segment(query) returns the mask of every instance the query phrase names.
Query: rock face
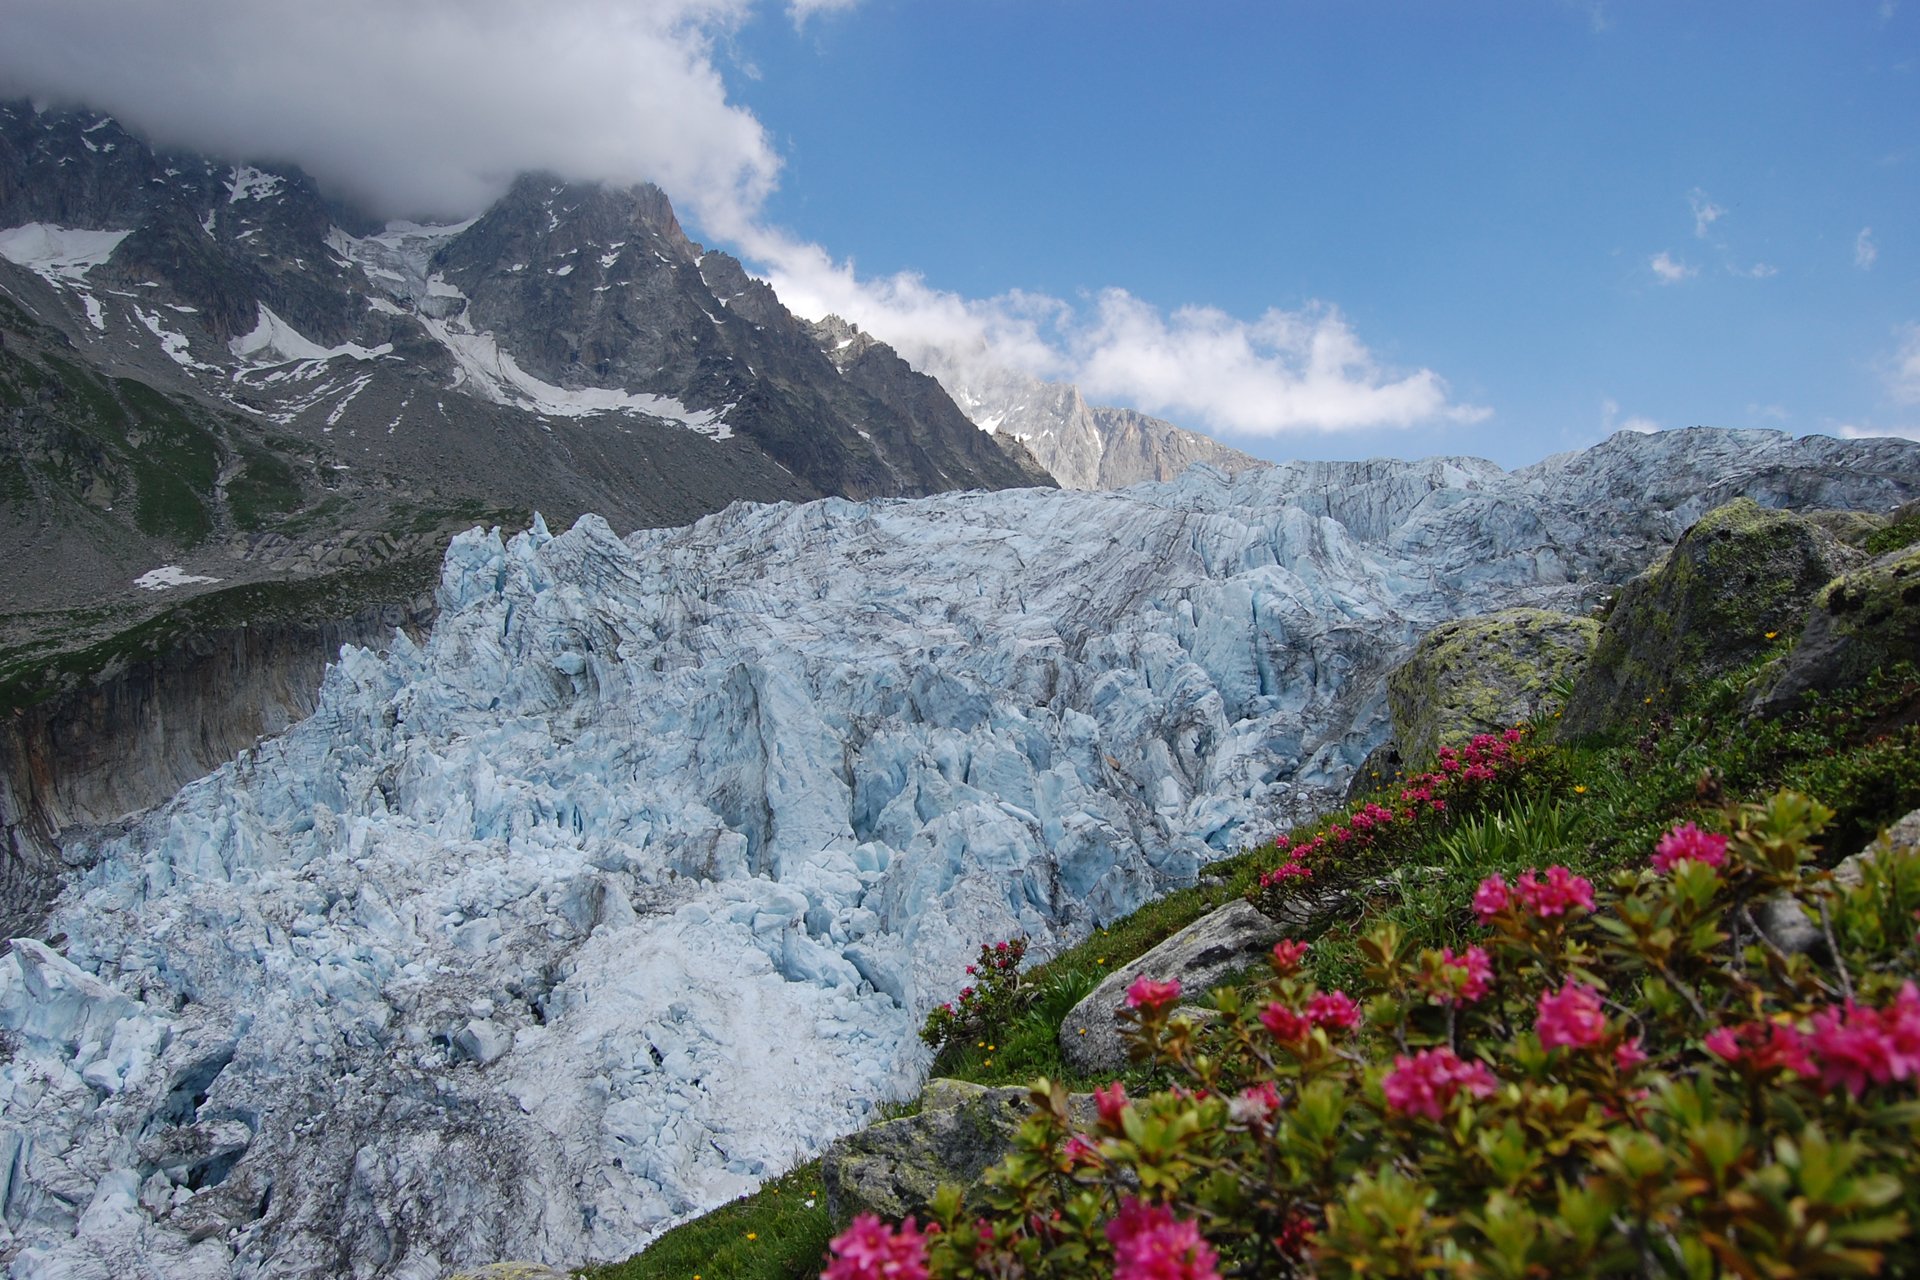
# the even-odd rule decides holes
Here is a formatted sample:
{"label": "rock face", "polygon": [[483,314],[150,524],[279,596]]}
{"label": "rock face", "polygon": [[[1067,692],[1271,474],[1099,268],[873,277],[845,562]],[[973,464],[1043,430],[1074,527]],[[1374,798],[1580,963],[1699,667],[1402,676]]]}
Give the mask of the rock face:
{"label": "rock face", "polygon": [[1650,706],[1667,706],[1695,688],[1759,656],[1781,634],[1792,630],[1817,592],[1861,556],[1811,521],[1742,498],[1710,512],[1687,531],[1668,557],[1626,586],[1613,606],[1590,660],[1576,683],[1562,722],[1561,735],[1572,738],[1629,722]]}
{"label": "rock face", "polygon": [[[869,1126],[832,1143],[822,1160],[822,1175],[830,1218],[840,1228],[860,1213],[873,1213],[893,1222],[913,1213],[924,1218],[938,1188],[952,1184],[967,1194],[967,1202],[982,1208],[980,1176],[1003,1159],[1032,1108],[1025,1088],[988,1088],[956,1080],[932,1080],[925,1086],[919,1114]],[[1091,1128],[1098,1115],[1091,1094],[1070,1095],[1067,1114],[1076,1128]]]}
{"label": "rock face", "polygon": [[1510,473],[1474,460],[1299,464],[1102,493],[1025,489],[908,500],[733,507],[686,527],[619,536],[588,518],[563,535],[464,533],[447,549],[431,635],[347,652],[329,672],[313,714],[124,826],[68,845],[78,866],[42,938],[0,957],[0,1020],[14,1051],[0,1069],[5,1245],[46,1275],[410,1278],[505,1257],[554,1263],[626,1256],[668,1219],[735,1196],[914,1088],[926,1057],[914,1033],[931,1004],[951,998],[980,942],[1024,933],[1040,957],[1338,798],[1354,764],[1386,734],[1384,675],[1433,626],[1498,605],[1585,611],[1609,588],[1602,567],[1643,562],[1672,535],[1674,508],[1589,486],[1641,474],[1681,489],[1806,486],[1840,496],[1843,471],[1870,503],[1920,490],[1920,446],[1754,436],[1730,457],[1714,432],[1610,443],[1610,464]]}
{"label": "rock face", "polygon": [[1571,676],[1590,655],[1601,629],[1596,621],[1542,610],[1516,609],[1442,624],[1427,635],[1387,678],[1387,699],[1400,758],[1414,762],[1428,760],[1441,745],[1458,745],[1476,734],[1496,732],[1539,715],[1556,683]]}
{"label": "rock face", "polygon": [[1082,1077],[1119,1073],[1129,1062],[1117,1015],[1124,1005],[1127,988],[1142,976],[1158,982],[1180,980],[1182,1002],[1188,1005],[1204,997],[1211,988],[1266,959],[1274,944],[1286,936],[1286,929],[1245,901],[1235,901],[1207,914],[1125,966],[1112,972],[1062,1020],[1058,1040],[1066,1064]]}
{"label": "rock face", "polygon": [[951,351],[928,348],[910,352],[915,365],[938,378],[967,416],[984,430],[1003,433],[1022,442],[1063,486],[1084,489],[1120,488],[1146,481],[1172,480],[1193,463],[1203,462],[1231,473],[1270,465],[1203,435],[1130,409],[1089,405],[1075,385],[1049,382],[1007,370],[986,368]]}
{"label": "rock face", "polygon": [[1920,659],[1920,544],[1895,550],[1833,580],[1819,591],[1808,610],[1793,648],[1753,698],[1752,709],[1763,715],[1779,714],[1799,706],[1809,693],[1845,687],[1892,663]]}

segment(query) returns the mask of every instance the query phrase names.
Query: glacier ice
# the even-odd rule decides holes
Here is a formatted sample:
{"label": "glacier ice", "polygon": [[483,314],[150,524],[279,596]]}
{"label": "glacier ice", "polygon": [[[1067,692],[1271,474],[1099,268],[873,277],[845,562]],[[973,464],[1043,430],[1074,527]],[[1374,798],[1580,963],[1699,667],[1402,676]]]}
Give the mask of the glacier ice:
{"label": "glacier ice", "polygon": [[666,1222],[744,1191],[914,1087],[925,1060],[913,1031],[980,942],[1025,933],[1043,956],[1238,847],[1328,803],[1383,732],[1381,674],[1414,638],[1442,619],[1517,603],[1584,609],[1609,575],[1672,537],[1713,485],[1779,486],[1792,465],[1818,471],[1821,501],[1910,497],[1916,466],[1853,471],[1801,443],[1758,437],[1732,443],[1623,443],[1613,461],[1582,455],[1513,475],[1471,460],[1300,465],[1109,492],[1018,491],[902,501],[732,507],[689,527],[619,536],[593,516],[563,534],[467,532],[446,551],[437,625],[424,643],[342,651],[312,716],[119,829],[69,848],[79,871],[54,914],[65,952],[21,939],[0,960],[0,1020],[12,1052],[0,1066],[0,1243],[18,1280],[126,1275],[436,1279],[448,1267],[514,1255],[569,1263],[626,1255]]}

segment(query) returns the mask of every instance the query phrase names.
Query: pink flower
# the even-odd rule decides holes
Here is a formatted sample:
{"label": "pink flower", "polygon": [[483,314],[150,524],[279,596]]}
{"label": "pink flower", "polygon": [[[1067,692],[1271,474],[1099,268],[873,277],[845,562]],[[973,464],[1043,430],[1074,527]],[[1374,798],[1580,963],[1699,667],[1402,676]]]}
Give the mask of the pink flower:
{"label": "pink flower", "polygon": [[1742,1024],[1717,1028],[1703,1039],[1703,1044],[1709,1052],[1729,1063],[1757,1072],[1785,1069],[1810,1078],[1817,1071],[1808,1050],[1806,1037],[1795,1027],[1778,1023],[1750,1021]]}
{"label": "pink flower", "polygon": [[1457,955],[1449,948],[1443,948],[1440,960],[1443,973],[1449,980],[1451,989],[1438,997],[1442,1004],[1462,1004],[1473,1003],[1484,997],[1490,987],[1492,973],[1490,961],[1485,950],[1478,946],[1469,946],[1463,954]]}
{"label": "pink flower", "polygon": [[1485,1098],[1497,1091],[1498,1081],[1482,1061],[1464,1062],[1449,1048],[1421,1050],[1413,1056],[1397,1055],[1392,1069],[1381,1081],[1387,1104],[1396,1111],[1437,1121],[1441,1119],[1449,1103],[1463,1089],[1476,1098]]}
{"label": "pink flower", "polygon": [[1100,1121],[1106,1126],[1117,1129],[1122,1127],[1122,1115],[1131,1104],[1123,1083],[1117,1081],[1107,1086],[1096,1086],[1093,1092]]}
{"label": "pink flower", "polygon": [[1313,1025],[1351,1031],[1359,1022],[1362,1016],[1358,1006],[1342,989],[1327,993],[1318,994],[1311,998],[1305,1011],[1306,1017]]}
{"label": "pink flower", "polygon": [[1576,906],[1590,912],[1594,901],[1592,884],[1586,878],[1574,875],[1564,866],[1548,867],[1545,880],[1538,879],[1532,871],[1521,874],[1516,886],[1518,895],[1528,910],[1541,917],[1557,916]]}
{"label": "pink flower", "polygon": [[1155,1012],[1175,1002],[1180,995],[1181,985],[1178,979],[1158,983],[1142,975],[1129,987],[1126,996],[1126,1004],[1130,1008]]}
{"label": "pink flower", "polygon": [[1103,1161],[1097,1146],[1082,1134],[1072,1134],[1064,1145],[1062,1153],[1070,1167],[1081,1167],[1098,1165]]}
{"label": "pink flower", "polygon": [[1655,870],[1666,873],[1683,860],[1696,861],[1711,867],[1719,867],[1725,863],[1728,837],[1704,832],[1690,821],[1667,832],[1658,843],[1651,861]]}
{"label": "pink flower", "polygon": [[1219,1280],[1216,1253],[1201,1237],[1196,1223],[1176,1220],[1165,1206],[1147,1206],[1131,1196],[1104,1229],[1114,1248],[1113,1280]]}
{"label": "pink flower", "polygon": [[1511,900],[1509,888],[1501,875],[1495,874],[1483,880],[1476,891],[1473,900],[1473,906],[1476,916],[1483,924],[1490,923],[1492,919],[1507,908]]}
{"label": "pink flower", "polygon": [[1313,1024],[1308,1018],[1276,1002],[1269,1004],[1259,1017],[1261,1024],[1280,1042],[1286,1044],[1298,1043],[1306,1038]]}
{"label": "pink flower", "polygon": [[1844,1087],[1857,1096],[1869,1085],[1908,1080],[1920,1075],[1920,993],[1909,980],[1890,1004],[1881,1010],[1862,1009],[1849,999],[1843,1007],[1830,1007],[1815,1014],[1804,1042],[1816,1061],[1822,1083],[1828,1087]]}
{"label": "pink flower", "polygon": [[1272,950],[1272,966],[1277,974],[1284,976],[1296,972],[1309,950],[1309,944],[1289,939],[1276,943]]}
{"label": "pink flower", "polygon": [[1617,1069],[1622,1072],[1629,1072],[1649,1059],[1642,1045],[1642,1036],[1636,1035],[1628,1039],[1623,1040],[1614,1048],[1614,1060]]}
{"label": "pink flower", "polygon": [[1568,981],[1558,993],[1542,993],[1539,999],[1536,1027],[1543,1047],[1550,1049],[1558,1047],[1584,1048],[1598,1043],[1606,1034],[1606,1020],[1597,991],[1578,982]]}
{"label": "pink flower", "polygon": [[1508,744],[1517,744],[1522,738],[1523,734],[1521,730],[1517,728],[1510,728],[1501,735],[1503,741]]}
{"label": "pink flower", "polygon": [[857,1215],[847,1230],[830,1242],[829,1249],[835,1255],[821,1275],[822,1280],[927,1280],[926,1235],[915,1228],[913,1217],[909,1217],[897,1230],[888,1226],[873,1214]]}

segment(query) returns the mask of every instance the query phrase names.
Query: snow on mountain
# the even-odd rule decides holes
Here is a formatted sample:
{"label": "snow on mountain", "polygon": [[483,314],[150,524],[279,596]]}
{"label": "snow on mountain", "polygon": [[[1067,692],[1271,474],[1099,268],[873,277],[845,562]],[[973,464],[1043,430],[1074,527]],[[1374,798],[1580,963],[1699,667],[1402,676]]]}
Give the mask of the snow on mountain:
{"label": "snow on mountain", "polygon": [[36,222],[0,231],[0,257],[36,272],[53,283],[74,284],[83,282],[88,271],[106,261],[132,230],[98,230],[76,229]]}
{"label": "snow on mountain", "polygon": [[0,1070],[4,1230],[16,1280],[118,1276],[437,1277],[445,1267],[508,1255],[568,1262],[625,1255],[668,1220],[727,1198],[860,1123],[876,1100],[910,1091],[925,1060],[913,1032],[979,942],[1024,932],[1043,956],[1233,850],[1329,803],[1383,732],[1381,675],[1410,641],[1440,620],[1517,603],[1583,609],[1605,588],[1595,575],[1645,560],[1716,494],[1883,508],[1920,492],[1920,446],[1701,431],[1627,438],[1514,475],[1476,459],[1298,465],[1108,492],[1011,491],[907,500],[733,507],[688,527],[619,537],[591,516],[563,535],[464,533],[447,550],[431,638],[341,654],[313,715],[118,831],[69,848],[79,872],[53,914],[66,954],[22,939],[0,962],[0,1021],[15,1048]]}

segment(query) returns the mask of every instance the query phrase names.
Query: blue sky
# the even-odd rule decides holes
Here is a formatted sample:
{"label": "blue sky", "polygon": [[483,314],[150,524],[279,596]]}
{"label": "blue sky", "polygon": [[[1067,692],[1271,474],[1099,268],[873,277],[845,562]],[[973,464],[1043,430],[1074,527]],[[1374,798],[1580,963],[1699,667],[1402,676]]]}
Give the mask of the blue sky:
{"label": "blue sky", "polygon": [[89,102],[166,142],[303,163],[325,184],[399,217],[474,213],[518,168],[663,185],[695,236],[741,254],[803,315],[840,311],[912,356],[936,346],[971,360],[1079,382],[1093,401],[1134,405],[1270,458],[1473,452],[1514,466],[1626,427],[1773,426],[1801,432],[1920,434],[1920,0],[1709,3],[1544,0],[1438,4],[1029,0],[418,0],[1,0],[0,90]]}
{"label": "blue sky", "polygon": [[738,95],[767,126],[786,164],[767,218],[852,260],[863,276],[918,271],[931,287],[978,299],[1021,288],[1076,302],[1114,285],[1162,312],[1197,303],[1250,322],[1268,308],[1335,307],[1389,371],[1431,369],[1447,382],[1450,403],[1488,409],[1483,419],[1256,435],[1203,427],[1266,457],[1470,451],[1511,464],[1596,440],[1614,426],[1711,424],[1829,432],[1920,427],[1920,357],[1910,325],[1920,318],[1920,62],[1915,13],[1871,4],[1097,4],[867,2],[802,25],[757,24],[737,41]]}

